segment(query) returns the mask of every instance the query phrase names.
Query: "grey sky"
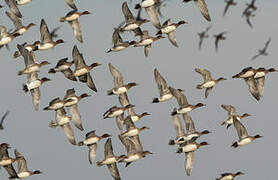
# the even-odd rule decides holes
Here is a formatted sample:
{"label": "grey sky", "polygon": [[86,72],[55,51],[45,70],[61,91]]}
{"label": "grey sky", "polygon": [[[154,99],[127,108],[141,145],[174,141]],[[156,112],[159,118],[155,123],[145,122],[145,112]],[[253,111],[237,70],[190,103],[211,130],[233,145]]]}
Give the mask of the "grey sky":
{"label": "grey sky", "polygon": [[[122,164],[118,166],[122,179],[196,179],[214,179],[221,173],[226,171],[233,172],[240,170],[246,174],[239,179],[264,179],[269,180],[276,176],[276,155],[278,144],[274,139],[277,125],[276,111],[277,73],[270,74],[266,79],[264,96],[259,103],[249,93],[245,84],[242,80],[232,80],[231,76],[237,73],[246,66],[261,67],[277,67],[277,53],[275,49],[277,45],[277,34],[278,24],[271,19],[278,16],[276,9],[278,3],[273,0],[256,2],[259,8],[252,20],[255,29],[250,29],[241,15],[247,1],[238,1],[238,6],[230,8],[224,19],[222,15],[225,3],[221,1],[207,1],[212,20],[213,26],[210,32],[210,38],[204,42],[202,52],[198,51],[198,39],[197,34],[209,25],[201,15],[194,3],[185,4],[180,1],[167,1],[167,6],[161,10],[165,16],[162,22],[169,18],[175,22],[183,19],[189,22],[176,30],[177,41],[180,47],[175,49],[166,38],[154,43],[150,52],[149,59],[144,57],[143,48],[129,48],[123,52],[106,54],[105,52],[112,46],[111,39],[113,28],[119,24],[124,18],[121,11],[122,1],[105,0],[101,1],[81,0],[75,3],[81,11],[88,10],[93,14],[79,18],[83,33],[84,43],[80,44],[74,37],[70,26],[65,23],[60,25],[59,18],[65,15],[70,9],[63,0],[34,0],[31,4],[21,7],[24,25],[32,22],[38,25],[10,44],[11,50],[1,49],[1,65],[0,69],[1,89],[1,114],[9,109],[11,111],[4,125],[6,129],[0,132],[1,142],[8,142],[14,148],[16,148],[26,157],[29,169],[40,169],[44,174],[28,178],[31,180],[70,179],[112,179],[106,167],[98,168],[95,164],[90,167],[87,157],[87,147],[75,147],[69,144],[60,128],[52,129],[48,127],[49,122],[54,119],[54,112],[43,112],[42,110],[54,97],[63,97],[66,89],[74,87],[78,94],[86,92],[93,96],[79,103],[85,132],[81,132],[75,128],[76,137],[78,141],[83,139],[86,132],[95,129],[97,134],[108,133],[113,134],[112,141],[115,154],[119,155],[125,152],[117,137],[119,132],[113,119],[102,120],[102,114],[113,105],[119,105],[117,97],[106,97],[106,90],[113,87],[113,81],[108,68],[109,61],[122,72],[125,82],[135,81],[141,85],[131,89],[128,93],[131,103],[136,105],[137,114],[146,111],[153,115],[146,117],[137,123],[138,128],[145,125],[151,128],[140,135],[144,148],[155,153],[139,161],[126,168]],[[197,130],[207,129],[214,132],[201,138],[197,142],[206,141],[211,145],[201,148],[196,152],[194,165],[191,176],[187,177],[184,170],[184,154],[175,154],[176,148],[168,145],[168,140],[174,137],[174,129],[170,112],[177,104],[174,100],[159,104],[151,104],[152,98],[158,96],[158,92],[153,75],[153,68],[157,68],[171,86],[184,89],[189,102],[195,103],[202,102],[208,105],[191,113]],[[42,93],[40,111],[34,112],[30,96],[22,91],[22,85],[26,80],[26,76],[18,77],[17,72],[24,68],[22,58],[13,59],[12,55],[16,48],[16,43],[33,42],[39,39],[39,25],[41,18],[45,19],[50,30],[59,25],[63,26],[58,32],[60,38],[64,39],[66,43],[62,45],[58,45],[55,49],[36,53],[37,59],[51,61],[51,65],[42,68],[39,77],[46,76],[54,80],[45,84],[40,88]],[[94,69],[91,73],[99,91],[97,95],[83,84],[72,82],[64,78],[62,74],[48,75],[47,71],[56,64],[57,60],[64,57],[71,57],[72,46],[76,44],[83,55],[87,64],[98,61],[104,65]],[[219,124],[227,118],[226,113],[220,106],[222,104],[231,104],[235,106],[239,113],[248,113],[252,115],[242,121],[250,135],[260,134],[265,137],[241,148],[233,149],[229,146],[238,138],[233,127],[227,130]],[[202,80],[201,76],[193,70],[197,67],[206,68],[211,71],[213,77],[217,78],[221,76],[229,78],[214,88],[208,99],[204,99],[204,92],[195,88]],[[273,37],[269,49],[269,56],[260,58],[251,63],[250,58],[257,53],[257,49],[262,48],[269,37]],[[224,31],[229,31],[226,41],[220,42],[219,53],[215,53],[212,35]],[[12,24],[5,14],[6,8],[0,9],[1,17],[0,23],[11,30]],[[104,141],[99,143],[96,160],[104,159],[103,147]],[[155,34],[155,29],[149,23],[142,28],[150,30],[151,34]],[[1,170],[0,179],[7,179],[7,173]],[[126,33],[122,38],[131,40],[132,34]],[[129,6],[133,13],[134,2]],[[142,17],[147,17],[144,11]]]}

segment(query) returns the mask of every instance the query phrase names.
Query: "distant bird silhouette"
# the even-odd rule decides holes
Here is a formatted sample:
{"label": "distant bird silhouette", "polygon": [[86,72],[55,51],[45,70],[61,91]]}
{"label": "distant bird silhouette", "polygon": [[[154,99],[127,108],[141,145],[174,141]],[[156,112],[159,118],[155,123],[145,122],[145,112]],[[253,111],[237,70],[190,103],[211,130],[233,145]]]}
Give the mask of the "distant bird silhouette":
{"label": "distant bird silhouette", "polygon": [[253,28],[253,26],[250,20],[250,18],[255,16],[255,14],[253,12],[255,11],[249,10],[245,12],[243,16],[244,17],[246,18],[246,21],[249,26],[249,27]]}
{"label": "distant bird silhouette", "polygon": [[227,12],[230,6],[236,6],[237,3],[233,0],[225,0],[226,5],[223,13],[223,15],[224,17]]}
{"label": "distant bird silhouette", "polygon": [[2,116],[0,123],[0,130],[3,130],[4,129],[3,124],[4,121],[9,113],[9,111],[5,111],[7,112]]}
{"label": "distant bird silhouette", "polygon": [[244,10],[242,14],[242,16],[245,16],[243,15],[247,13],[246,12],[250,10],[255,11],[257,10],[257,6],[255,6],[255,1],[257,0],[252,0],[252,2],[250,4],[246,3],[246,7],[247,6]]}
{"label": "distant bird silhouette", "polygon": [[215,47],[217,53],[218,51],[218,45],[220,40],[226,40],[226,37],[224,36],[227,32],[226,31],[215,35],[214,34],[215,40]]}
{"label": "distant bird silhouette", "polygon": [[255,60],[256,59],[260,56],[267,56],[268,54],[266,51],[271,41],[271,38],[269,38],[267,42],[266,41],[265,45],[263,49],[259,49],[258,52],[258,54],[254,56],[253,56],[251,60]]}
{"label": "distant bird silhouette", "polygon": [[211,21],[211,20],[207,6],[207,3],[206,5],[205,0],[183,0],[183,2],[188,3],[186,2],[194,1],[197,6],[199,7],[200,11],[203,16],[207,21]]}
{"label": "distant bird silhouette", "polygon": [[205,38],[209,38],[208,32],[211,28],[212,26],[211,25],[209,26],[203,31],[199,33],[198,34],[200,40],[199,41],[199,50],[201,50],[202,45],[203,41]]}

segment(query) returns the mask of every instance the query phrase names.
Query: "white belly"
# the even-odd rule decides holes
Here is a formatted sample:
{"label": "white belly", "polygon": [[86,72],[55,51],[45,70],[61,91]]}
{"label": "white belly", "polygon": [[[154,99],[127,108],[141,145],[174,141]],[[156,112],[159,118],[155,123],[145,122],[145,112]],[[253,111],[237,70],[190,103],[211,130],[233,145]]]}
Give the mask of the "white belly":
{"label": "white belly", "polygon": [[38,47],[39,50],[47,50],[54,47],[54,44],[50,43],[47,43],[43,44],[39,44]]}
{"label": "white belly", "polygon": [[127,92],[127,88],[125,87],[120,87],[120,88],[113,90],[113,93],[118,95],[123,93]]}
{"label": "white belly", "polygon": [[141,3],[141,8],[146,8],[154,5],[155,4],[154,0],[146,0],[142,2]]}
{"label": "white belly", "polygon": [[17,174],[20,179],[26,178],[30,176],[32,174],[29,172],[22,172]]}
{"label": "white belly", "polygon": [[135,116],[131,116],[131,120],[134,122],[138,121],[140,118],[138,116],[134,115]]}
{"label": "white belly", "polygon": [[41,85],[41,81],[40,80],[36,80],[29,83],[26,83],[27,87],[29,91],[33,89],[37,88]]}
{"label": "white belly", "polygon": [[105,165],[110,164],[117,162],[116,158],[114,157],[110,157],[112,158],[108,158],[103,161],[102,164],[107,164]]}
{"label": "white belly", "polygon": [[27,49],[29,52],[33,50],[32,46],[30,45],[26,46],[25,49]]}
{"label": "white belly", "polygon": [[94,137],[84,140],[84,144],[87,145],[93,144],[98,142],[99,140],[99,138],[97,137]]}
{"label": "white belly", "polygon": [[65,104],[61,102],[57,102],[59,103],[56,103],[50,106],[51,107],[49,108],[54,110],[62,108],[64,105]]}
{"label": "white belly", "polygon": [[247,71],[247,72],[241,75],[240,77],[242,78],[246,78],[250,77],[254,75],[254,72],[252,71]]}
{"label": "white belly", "polygon": [[17,33],[21,34],[21,35],[25,33],[27,30],[26,28],[22,28],[18,30],[17,29]]}
{"label": "white belly", "polygon": [[72,15],[65,18],[66,21],[73,21],[78,19],[79,17],[79,15],[77,14],[72,14]]}
{"label": "white belly", "polygon": [[127,162],[132,162],[137,160],[141,158],[136,154],[137,155],[135,155],[130,156],[123,161]]}
{"label": "white belly", "polygon": [[248,144],[252,142],[253,141],[249,138],[244,138],[246,139],[243,139],[240,141],[238,143],[239,146],[243,146]]}
{"label": "white belly", "polygon": [[232,175],[228,175],[223,177],[219,180],[233,180],[233,176]]}
{"label": "white belly", "polygon": [[1,45],[5,45],[12,41],[12,38],[10,37],[5,37],[1,39],[0,44]]}
{"label": "white belly", "polygon": [[35,72],[40,70],[40,69],[38,65],[32,65],[28,67],[24,70],[24,73],[30,73]]}
{"label": "white belly", "polygon": [[177,111],[178,114],[184,114],[189,112],[193,110],[192,109],[191,107],[186,107],[184,108],[179,108]]}
{"label": "white belly", "polygon": [[66,124],[70,122],[71,118],[67,116],[64,116],[57,119],[59,120],[57,122],[59,123],[57,124],[61,126]]}
{"label": "white belly", "polygon": [[169,25],[171,26],[168,26],[164,28],[161,29],[161,32],[167,34],[175,30],[176,28],[177,27],[173,25]]}
{"label": "white belly", "polygon": [[11,159],[7,159],[5,160],[0,160],[0,166],[4,166],[12,164],[12,160]]}
{"label": "white belly", "polygon": [[134,23],[126,25],[123,29],[127,31],[135,30],[135,29],[139,27],[137,24]]}
{"label": "white belly", "polygon": [[124,113],[125,112],[121,109],[116,111],[115,111],[108,116],[111,117],[115,117],[120,115]]}
{"label": "white belly", "polygon": [[164,95],[158,99],[160,100],[158,101],[162,102],[166,101],[172,98],[174,96],[171,94],[166,94]]}
{"label": "white belly", "polygon": [[88,72],[86,68],[82,68],[82,69],[77,70],[72,74],[75,76],[80,76],[86,74]]}
{"label": "white belly", "polygon": [[216,83],[214,81],[210,81],[205,83],[201,86],[204,88],[208,88],[213,87]]}
{"label": "white belly", "polygon": [[129,130],[129,131],[125,133],[125,136],[129,136],[130,137],[138,135],[139,133],[138,129],[133,129]]}
{"label": "white belly", "polygon": [[62,65],[57,68],[55,68],[55,71],[63,71],[68,69],[70,67],[67,65]]}
{"label": "white belly", "polygon": [[182,148],[183,152],[188,152],[195,151],[197,148],[196,144],[189,144],[183,147]]}
{"label": "white belly", "polygon": [[136,44],[138,46],[146,46],[152,43],[154,41],[151,39],[147,39],[143,40]]}
{"label": "white belly", "polygon": [[254,76],[254,78],[260,78],[265,76],[266,75],[265,72],[257,72]]}
{"label": "white belly", "polygon": [[115,52],[120,51],[122,50],[127,48],[126,47],[121,45],[115,47],[114,48],[113,46],[112,51],[117,51]]}
{"label": "white belly", "polygon": [[31,2],[33,0],[18,0],[17,3],[17,5],[23,5]]}
{"label": "white belly", "polygon": [[199,137],[199,135],[195,133],[191,133],[193,134],[190,134],[185,137],[185,141],[188,141],[195,137]]}

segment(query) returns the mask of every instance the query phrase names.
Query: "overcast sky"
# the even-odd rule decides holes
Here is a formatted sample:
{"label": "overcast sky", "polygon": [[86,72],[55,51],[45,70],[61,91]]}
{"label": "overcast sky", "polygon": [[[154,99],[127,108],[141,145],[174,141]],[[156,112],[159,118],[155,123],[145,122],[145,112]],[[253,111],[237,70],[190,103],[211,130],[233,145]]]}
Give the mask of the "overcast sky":
{"label": "overcast sky", "polygon": [[[125,152],[117,137],[119,132],[114,119],[102,120],[102,114],[113,105],[119,105],[117,96],[106,96],[106,90],[113,88],[113,80],[108,68],[109,61],[122,72],[125,82],[138,82],[139,86],[131,89],[128,94],[132,104],[136,105],[135,109],[137,113],[148,111],[151,115],[136,124],[138,127],[147,126],[152,129],[143,132],[140,136],[144,149],[149,150],[154,154],[132,164],[126,169],[123,164],[118,165],[122,179],[138,180],[143,179],[215,179],[220,173],[241,171],[246,174],[238,179],[261,179],[270,180],[276,177],[277,158],[276,157],[278,144],[276,140],[277,114],[277,73],[271,73],[266,78],[264,95],[260,102],[256,101],[249,92],[243,80],[232,80],[232,76],[248,66],[259,67],[272,67],[277,68],[277,36],[278,24],[271,19],[278,17],[277,10],[277,2],[273,0],[256,2],[258,9],[255,16],[252,20],[254,28],[250,29],[241,15],[247,1],[238,1],[237,7],[231,7],[225,17],[221,17],[225,4],[222,0],[216,1],[207,1],[213,26],[209,33],[211,37],[204,42],[202,51],[198,51],[198,38],[197,33],[203,30],[209,25],[201,15],[198,9],[193,2],[185,4],[180,1],[167,1],[167,6],[161,10],[165,17],[161,19],[162,24],[169,17],[174,22],[185,19],[188,23],[175,30],[179,48],[173,47],[167,39],[163,39],[153,44],[149,57],[145,59],[143,48],[129,48],[123,52],[105,54],[112,45],[111,38],[114,27],[124,20],[121,10],[122,1],[104,0],[100,1],[82,0],[75,2],[80,11],[87,10],[93,13],[80,18],[83,34],[84,44],[79,43],[74,37],[71,28],[67,23],[61,24],[58,19],[65,15],[70,9],[63,0],[34,0],[34,2],[19,8],[23,15],[23,24],[32,22],[38,25],[32,28],[22,36],[10,43],[11,51],[3,47],[0,52],[1,56],[0,78],[1,82],[1,114],[10,109],[10,113],[5,122],[5,130],[0,132],[0,142],[8,142],[13,148],[17,148],[26,158],[30,170],[40,169],[44,174],[30,177],[29,180],[84,179],[112,179],[106,167],[97,168],[95,164],[89,165],[87,157],[87,147],[76,147],[69,144],[60,128],[52,129],[48,127],[49,122],[55,118],[55,113],[41,111],[55,97],[63,97],[67,89],[74,87],[78,95],[86,92],[92,96],[79,103],[82,119],[85,130],[83,133],[74,127],[77,141],[83,140],[86,132],[95,130],[98,135],[108,133],[113,135],[112,140],[115,155],[119,155]],[[153,75],[154,68],[158,69],[169,85],[179,88],[184,89],[189,103],[204,102],[207,106],[190,113],[198,131],[207,129],[213,132],[201,138],[198,142],[206,141],[211,145],[200,148],[195,154],[194,166],[190,177],[186,176],[184,168],[184,154],[175,154],[176,148],[168,145],[169,139],[174,137],[174,129],[170,112],[178,104],[173,100],[159,104],[151,104],[152,98],[158,96],[158,92]],[[17,43],[32,42],[40,39],[39,26],[41,18],[44,18],[50,30],[62,24],[62,28],[58,32],[60,38],[64,39],[66,43],[58,46],[51,50],[36,53],[38,61],[48,60],[52,64],[42,69],[38,77],[48,77],[54,80],[45,84],[40,88],[42,92],[40,110],[35,112],[32,105],[31,96],[22,92],[22,85],[26,80],[25,76],[17,76],[17,72],[25,67],[21,57],[16,60],[12,58]],[[61,73],[47,74],[48,70],[56,64],[57,60],[66,57],[71,58],[72,47],[76,44],[88,64],[99,62],[103,64],[91,72],[99,92],[95,93],[85,85],[65,79]],[[242,121],[250,135],[260,134],[265,137],[243,147],[234,149],[229,146],[238,139],[235,129],[232,127],[228,130],[220,126],[221,122],[227,118],[227,113],[219,106],[222,104],[231,104],[235,106],[240,114],[247,112],[252,115]],[[206,68],[211,71],[213,78],[224,77],[229,79],[215,86],[208,99],[204,99],[204,91],[195,89],[196,85],[202,82],[201,76],[193,70],[197,67]],[[259,58],[255,61],[249,61],[264,44],[269,37],[272,37],[268,56]],[[213,34],[228,30],[227,41],[220,42],[219,53],[215,54]],[[0,9],[1,17],[0,24],[5,26],[9,29],[14,28],[5,14],[7,7]],[[96,161],[104,159],[103,147],[105,140],[98,144]],[[150,23],[143,25],[143,29],[148,29],[152,35],[156,32],[155,28]],[[0,179],[7,179],[7,173],[0,169]],[[125,33],[123,39],[133,40],[133,34]],[[135,2],[128,5],[134,14]],[[147,18],[144,11],[142,16]]]}

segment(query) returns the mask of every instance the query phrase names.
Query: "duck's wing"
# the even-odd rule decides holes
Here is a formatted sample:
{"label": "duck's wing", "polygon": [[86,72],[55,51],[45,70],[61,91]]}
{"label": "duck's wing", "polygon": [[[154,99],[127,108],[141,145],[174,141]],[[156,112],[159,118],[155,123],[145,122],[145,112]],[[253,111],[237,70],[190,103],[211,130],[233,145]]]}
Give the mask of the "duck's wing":
{"label": "duck's wing", "polygon": [[61,126],[68,140],[72,145],[76,145],[76,141],[75,139],[73,130],[69,123],[66,124],[62,126]]}
{"label": "duck's wing", "polygon": [[39,109],[40,99],[40,95],[41,95],[39,87],[38,88],[32,89],[31,92],[32,97],[32,101],[35,111],[38,111]]}
{"label": "duck's wing", "polygon": [[18,8],[15,0],[5,0],[6,3],[9,7],[11,11],[12,12],[17,16],[20,18],[22,18],[22,15]]}
{"label": "duck's wing", "polygon": [[186,114],[184,115],[183,116],[186,127],[187,132],[188,134],[193,133],[197,130],[195,128],[194,122],[191,117],[192,116],[190,116]]}
{"label": "duck's wing", "polygon": [[50,32],[50,34],[52,38],[53,40],[53,38],[57,38],[59,36],[55,33],[62,27],[60,26],[59,26],[55,28]]}
{"label": "duck's wing", "polygon": [[226,14],[229,7],[230,6],[229,3],[226,2],[225,8],[224,9],[223,16],[225,16],[225,14]]}
{"label": "duck's wing", "polygon": [[16,163],[17,161],[17,172],[18,174],[23,172],[27,172],[27,170],[28,172],[27,163],[23,155],[16,149],[15,148],[14,153],[17,159]]}
{"label": "duck's wing", "polygon": [[180,91],[172,87],[169,87],[169,89],[171,93],[176,99],[179,105],[179,106],[188,105],[188,102],[186,96]]}
{"label": "duck's wing", "polygon": [[77,81],[76,77],[72,75],[73,72],[72,71],[69,67],[68,69],[61,71],[67,79],[74,81]]}
{"label": "duck's wing", "polygon": [[76,45],[74,45],[72,52],[72,56],[75,66],[76,70],[80,69],[86,66],[84,59],[82,55],[79,51]]}
{"label": "duck's wing", "polygon": [[139,135],[134,136],[130,137],[130,138],[133,142],[134,143],[136,152],[143,152],[143,149],[141,141],[139,137]]}
{"label": "duck's wing", "polygon": [[222,104],[221,107],[225,110],[226,110],[229,116],[232,116],[237,115],[236,110],[232,105],[226,105]]}
{"label": "duck's wing", "polygon": [[12,12],[6,12],[8,11],[5,12],[7,16],[8,16],[13,23],[15,27],[16,30],[17,28],[17,30],[23,27],[22,24],[21,19]]}
{"label": "duck's wing", "polygon": [[3,123],[5,119],[9,113],[9,111],[6,111],[4,115],[2,117],[0,123],[0,127],[3,127]]}
{"label": "duck's wing", "polygon": [[42,19],[41,22],[40,26],[41,42],[45,43],[52,42],[52,38],[50,33],[49,32],[48,26],[47,25],[44,19]]}
{"label": "duck's wing", "polygon": [[257,81],[256,88],[257,86],[258,93],[261,98],[263,95],[264,87],[265,77],[261,77],[256,79]]}
{"label": "duck's wing", "polygon": [[151,44],[144,46],[144,53],[145,57],[148,57],[151,47]]}
{"label": "duck's wing", "polygon": [[95,130],[93,130],[91,131],[87,133],[86,133],[85,137],[87,138],[85,139],[96,137],[98,135],[95,134]]}
{"label": "duck's wing", "polygon": [[207,3],[206,5],[205,0],[194,0],[194,1],[199,8],[201,13],[203,16],[207,21],[211,21],[211,20],[207,6]]}
{"label": "duck's wing", "polygon": [[66,93],[63,99],[64,100],[66,100],[71,97],[76,96],[75,94],[75,90],[73,87],[72,89],[68,89],[67,88]]}
{"label": "duck's wing", "polygon": [[165,80],[158,71],[156,68],[154,71],[155,82],[156,81],[160,96],[162,96],[166,94],[170,93],[170,91]]}
{"label": "duck's wing", "polygon": [[73,20],[75,21],[70,21],[69,23],[71,26],[73,30],[74,34],[74,35],[79,42],[83,43],[82,33],[81,28],[81,26],[78,20]]}
{"label": "duck's wing", "polygon": [[157,11],[155,7],[156,6],[150,6],[146,8],[145,7],[146,12],[148,15],[150,19],[150,20],[154,26],[158,29],[162,28],[161,27],[160,21],[158,15]]}
{"label": "duck's wing", "polygon": [[237,131],[237,133],[239,137],[240,140],[245,138],[248,137],[248,134],[246,129],[239,120],[237,120],[236,116],[233,116],[233,124]]}
{"label": "duck's wing", "polygon": [[136,128],[134,123],[133,122],[131,118],[131,116],[127,116],[127,117],[124,121],[125,126],[126,124],[126,129],[128,130],[132,128]]}
{"label": "duck's wing", "polygon": [[207,98],[211,91],[212,91],[213,87],[209,87],[211,88],[206,88],[205,93],[205,98]]}
{"label": "duck's wing", "polygon": [[122,43],[123,41],[119,33],[119,29],[117,28],[115,28],[112,36],[112,40],[114,45],[116,45]]}
{"label": "duck's wing", "polygon": [[177,41],[175,35],[174,31],[173,31],[169,33],[168,34],[168,38],[171,43],[176,47],[178,47]]}
{"label": "duck's wing", "polygon": [[112,76],[113,76],[114,84],[115,87],[120,87],[124,85],[123,81],[123,77],[120,71],[114,67],[110,62],[109,65],[109,69]]}
{"label": "duck's wing", "polygon": [[271,38],[269,38],[265,45],[264,50],[265,52],[268,47],[271,41]]}
{"label": "duck's wing", "polygon": [[117,167],[117,164],[115,163],[111,163],[113,164],[108,164],[107,166],[111,175],[114,179],[115,180],[121,180],[119,171]]}
{"label": "duck's wing", "polygon": [[200,74],[201,74],[205,82],[213,80],[212,79],[211,74],[208,70],[200,68],[195,68],[195,71]]}
{"label": "duck's wing", "polygon": [[17,173],[14,168],[12,164],[11,164],[9,165],[4,166],[5,170],[6,170],[10,177],[8,178],[12,179],[15,178],[13,179],[18,178]]}
{"label": "duck's wing", "polygon": [[31,66],[30,65],[35,63],[34,60],[33,56],[32,55],[33,51],[32,53],[30,52],[23,46],[19,44],[18,43],[17,47],[20,53],[23,57],[24,59],[25,67]]}
{"label": "duck's wing", "polygon": [[128,93],[123,93],[119,95],[119,101],[122,107],[123,106],[124,107],[130,104],[127,94]]}
{"label": "duck's wing", "polygon": [[118,135],[118,137],[122,144],[124,145],[126,152],[126,153],[130,152],[128,151],[128,147],[127,140],[126,142],[127,137],[123,137],[122,135]]}
{"label": "duck's wing", "polygon": [[185,169],[187,176],[190,176],[192,168],[193,168],[194,157],[194,153],[193,151],[191,152],[185,153],[186,155],[185,165]]}
{"label": "duck's wing", "polygon": [[91,76],[90,72],[88,72],[87,75],[87,80],[86,85],[92,90],[96,92],[97,92],[97,89],[95,84]]}
{"label": "duck's wing", "polygon": [[260,100],[260,96],[258,91],[256,82],[254,78],[255,77],[248,77],[250,78],[246,78],[244,79],[247,85],[248,85],[249,91],[256,100]]}
{"label": "duck's wing", "polygon": [[113,151],[112,142],[111,138],[108,138],[105,143],[104,147],[104,151],[105,159],[110,158],[114,156]]}
{"label": "duck's wing", "polygon": [[4,37],[8,35],[7,30],[5,26],[0,25],[0,38]]}
{"label": "duck's wing", "polygon": [[174,115],[173,118],[175,132],[176,138],[178,138],[185,135],[185,130],[184,132],[183,123],[182,125],[181,120],[179,116],[178,115]]}
{"label": "duck's wing", "polygon": [[166,27],[167,26],[171,23],[171,19],[167,19],[162,25],[162,27]]}
{"label": "duck's wing", "polygon": [[120,130],[123,130],[124,118],[124,114],[122,114],[116,117],[114,118],[116,118],[116,122],[117,126]]}
{"label": "duck's wing", "polygon": [[74,2],[74,0],[65,0],[65,1],[68,5],[70,7],[75,10],[77,10],[77,8]]}
{"label": "duck's wing", "polygon": [[78,107],[78,105],[76,104],[73,105],[68,107],[69,112],[72,116],[72,121],[75,126],[80,130],[83,131],[84,129],[82,124],[81,117]]}
{"label": "duck's wing", "polygon": [[89,150],[89,154],[88,157],[89,155],[89,160],[90,164],[92,164],[95,158],[96,154],[97,147],[97,143],[95,143],[93,144],[88,146]]}
{"label": "duck's wing", "polygon": [[135,20],[133,15],[130,10],[127,4],[127,2],[124,2],[122,5],[122,11],[125,17],[125,19],[126,23],[130,23],[134,21]]}
{"label": "duck's wing", "polygon": [[215,49],[217,53],[218,51],[219,37],[218,39],[216,36],[215,43]]}

